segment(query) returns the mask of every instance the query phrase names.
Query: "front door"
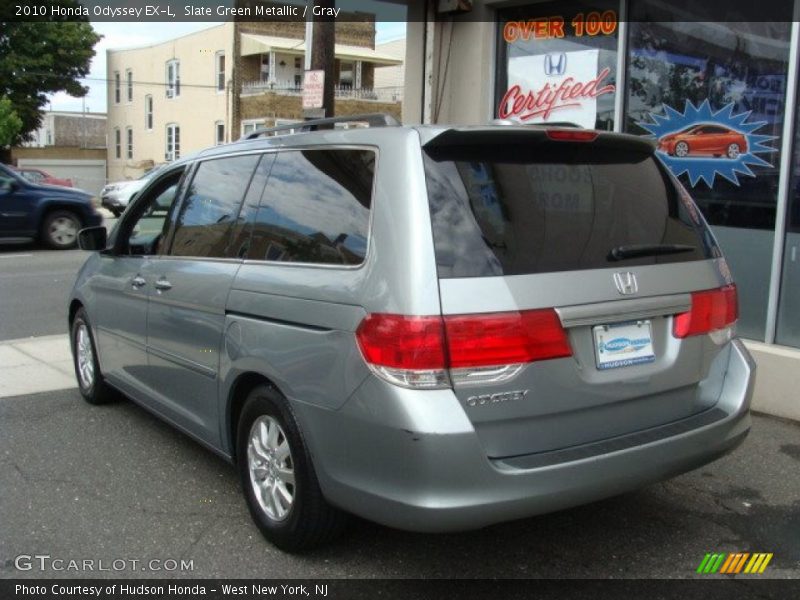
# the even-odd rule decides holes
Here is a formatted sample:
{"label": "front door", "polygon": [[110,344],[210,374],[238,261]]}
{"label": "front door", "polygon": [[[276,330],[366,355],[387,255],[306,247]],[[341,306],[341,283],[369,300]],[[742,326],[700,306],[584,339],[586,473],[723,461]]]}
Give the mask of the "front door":
{"label": "front door", "polygon": [[33,216],[33,199],[26,194],[24,183],[0,169],[0,237],[30,237],[36,234]]}
{"label": "front door", "polygon": [[238,230],[241,203],[249,188],[258,201],[266,176],[251,178],[260,157],[255,154],[204,161],[197,166],[179,210],[175,214],[172,238],[169,251],[151,261],[147,266],[146,279],[151,282],[148,315],[148,386],[159,393],[160,408],[166,416],[191,433],[213,445],[219,445],[218,400],[218,381],[219,359],[223,346],[226,301],[231,284],[241,264],[233,241]]}
{"label": "front door", "polygon": [[180,170],[156,181],[132,207],[119,224],[114,243],[113,253],[101,254],[101,266],[92,280],[92,289],[96,296],[97,313],[94,317],[101,368],[104,375],[115,385],[146,404],[152,395],[145,386],[147,363],[147,307],[153,282],[148,276],[150,263],[159,251],[171,204],[175,195],[175,185],[181,174]]}

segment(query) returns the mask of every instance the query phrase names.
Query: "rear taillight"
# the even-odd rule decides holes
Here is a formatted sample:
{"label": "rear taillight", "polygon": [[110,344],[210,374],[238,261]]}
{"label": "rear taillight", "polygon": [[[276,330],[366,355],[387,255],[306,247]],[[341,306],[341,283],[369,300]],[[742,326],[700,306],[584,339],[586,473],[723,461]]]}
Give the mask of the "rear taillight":
{"label": "rear taillight", "polygon": [[[738,317],[738,307],[737,294],[735,285],[731,284],[718,289],[695,292],[691,293],[691,307],[689,311],[675,316],[673,323],[673,333],[675,337],[680,338],[704,334],[712,334],[718,343],[726,341],[732,336],[732,328]],[[725,335],[716,334],[722,331]]]}
{"label": "rear taillight", "polygon": [[596,140],[599,134],[593,131],[577,130],[568,130],[552,129],[546,131],[546,134],[549,139],[555,141],[589,142]]}
{"label": "rear taillight", "polygon": [[566,334],[555,311],[551,309],[516,312],[462,315],[414,317],[386,314],[371,314],[362,321],[356,332],[357,341],[365,360],[375,372],[391,382],[410,387],[445,388],[452,382],[470,381],[476,383],[498,382],[513,377],[525,363],[569,356],[571,351]]}

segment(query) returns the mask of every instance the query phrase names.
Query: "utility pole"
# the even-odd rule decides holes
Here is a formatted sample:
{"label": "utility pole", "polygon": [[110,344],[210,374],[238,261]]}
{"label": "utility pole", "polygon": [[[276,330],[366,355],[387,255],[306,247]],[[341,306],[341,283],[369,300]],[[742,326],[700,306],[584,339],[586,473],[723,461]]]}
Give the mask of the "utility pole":
{"label": "utility pole", "polygon": [[313,5],[317,12],[323,14],[313,17],[313,35],[311,61],[311,70],[324,70],[323,107],[324,117],[334,117],[334,71],[335,49],[335,18],[332,10],[325,9],[335,9],[335,0],[313,0]]}

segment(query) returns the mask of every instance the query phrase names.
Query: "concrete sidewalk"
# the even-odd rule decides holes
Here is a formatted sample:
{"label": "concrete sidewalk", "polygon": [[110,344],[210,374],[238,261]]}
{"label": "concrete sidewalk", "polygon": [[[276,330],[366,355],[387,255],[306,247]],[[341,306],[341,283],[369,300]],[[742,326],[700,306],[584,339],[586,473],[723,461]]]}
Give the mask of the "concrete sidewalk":
{"label": "concrete sidewalk", "polygon": [[65,334],[12,340],[0,342],[0,398],[73,388],[77,386],[69,345],[69,337]]}
{"label": "concrete sidewalk", "polygon": [[[0,398],[60,390],[77,387],[69,345],[68,334],[0,341]],[[800,377],[785,355],[797,352],[790,349],[746,341],[746,345],[753,355],[758,365],[758,371],[752,409],[766,414],[800,421],[800,404],[796,390],[800,389]]]}

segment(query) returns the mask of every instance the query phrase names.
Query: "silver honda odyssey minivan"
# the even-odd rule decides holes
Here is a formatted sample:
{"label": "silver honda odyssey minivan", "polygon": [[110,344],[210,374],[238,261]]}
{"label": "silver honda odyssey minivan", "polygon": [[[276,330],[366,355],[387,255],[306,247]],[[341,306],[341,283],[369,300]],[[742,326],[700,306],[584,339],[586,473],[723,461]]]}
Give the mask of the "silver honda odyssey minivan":
{"label": "silver honda odyssey minivan", "polygon": [[78,275],[69,303],[69,322],[76,373],[83,398],[96,405],[123,394],[236,465],[250,512],[265,536],[280,548],[296,552],[320,544],[341,531],[347,512],[405,530],[436,532],[468,529],[552,511],[618,494],[696,468],[735,448],[749,433],[754,364],[735,334],[738,298],[724,257],[696,205],[643,138],[563,126],[400,126],[389,117],[368,115],[345,119],[372,126],[338,130],[338,118],[263,131],[169,164],[145,186],[108,236],[102,227],[82,230],[81,247],[93,251]]}

